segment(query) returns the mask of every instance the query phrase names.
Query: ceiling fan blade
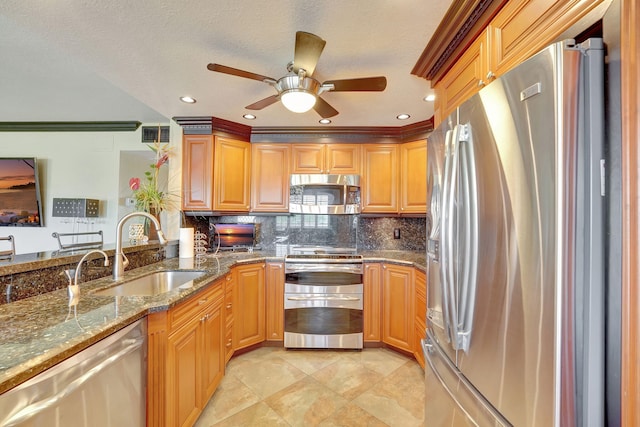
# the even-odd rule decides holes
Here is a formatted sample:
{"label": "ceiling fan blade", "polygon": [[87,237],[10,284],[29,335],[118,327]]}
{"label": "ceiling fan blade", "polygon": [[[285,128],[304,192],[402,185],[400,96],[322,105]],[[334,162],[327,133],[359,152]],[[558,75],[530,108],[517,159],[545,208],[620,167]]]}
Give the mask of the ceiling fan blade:
{"label": "ceiling fan blade", "polygon": [[299,31],[296,34],[296,40],[293,65],[292,70],[297,74],[300,69],[304,69],[307,76],[312,76],[320,56],[324,48],[326,41],[315,35],[307,32]]}
{"label": "ceiling fan blade", "polygon": [[268,106],[273,104],[279,100],[279,94],[276,94],[263,99],[247,106],[244,108],[251,110],[260,110]]}
{"label": "ceiling fan blade", "polygon": [[206,67],[211,71],[219,72],[227,74],[246,78],[261,81],[275,81],[274,79],[269,77],[254,73],[222,65],[218,64],[210,63]]}
{"label": "ceiling fan blade", "polygon": [[332,85],[335,87],[331,91],[383,91],[386,87],[387,82],[386,77],[373,77],[349,79],[337,80],[332,80],[323,82],[322,86],[328,85]]}
{"label": "ceiling fan blade", "polygon": [[340,113],[332,107],[332,106],[323,99],[317,96],[316,102],[313,108],[322,118],[327,118],[332,117]]}

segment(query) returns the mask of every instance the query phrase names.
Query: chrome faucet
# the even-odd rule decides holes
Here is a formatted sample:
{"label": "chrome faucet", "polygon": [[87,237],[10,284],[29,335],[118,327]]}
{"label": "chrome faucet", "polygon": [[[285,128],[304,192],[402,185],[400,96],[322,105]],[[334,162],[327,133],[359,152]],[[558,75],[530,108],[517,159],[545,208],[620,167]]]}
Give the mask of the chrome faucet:
{"label": "chrome faucet", "polygon": [[161,245],[165,245],[167,241],[162,230],[157,218],[150,214],[145,212],[132,212],[122,217],[117,224],[116,235],[116,246],[114,259],[113,278],[115,281],[123,277],[125,267],[128,265],[128,260],[123,252],[122,243],[122,231],[124,223],[129,219],[135,216],[142,216],[150,219],[153,223],[157,231],[159,240]]}
{"label": "chrome faucet", "polygon": [[[77,265],[75,269],[65,270],[65,272],[69,278],[68,294],[69,296],[69,307],[77,305],[79,298],[79,289],[78,282],[81,275],[81,268],[82,264],[91,254],[98,253],[102,254],[104,257],[104,267],[109,266],[109,260],[107,254],[101,250],[94,249],[87,252],[80,260]],[[71,284],[71,273],[75,271],[73,284]]]}
{"label": "chrome faucet", "polygon": [[74,282],[74,286],[77,286],[78,284],[79,277],[81,276],[81,267],[83,262],[87,259],[89,255],[96,253],[99,253],[103,255],[105,262],[104,260],[104,265],[105,267],[109,266],[109,260],[107,255],[104,251],[95,249],[96,250],[91,250],[86,253],[80,260],[77,265],[75,271]]}

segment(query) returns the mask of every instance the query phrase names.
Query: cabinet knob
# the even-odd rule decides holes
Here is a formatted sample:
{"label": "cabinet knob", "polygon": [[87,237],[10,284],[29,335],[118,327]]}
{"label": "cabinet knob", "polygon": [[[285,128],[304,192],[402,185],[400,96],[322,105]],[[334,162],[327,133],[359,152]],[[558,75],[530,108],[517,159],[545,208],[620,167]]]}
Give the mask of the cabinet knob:
{"label": "cabinet knob", "polygon": [[229,340],[226,345],[227,348],[231,347],[232,343],[231,340]]}
{"label": "cabinet knob", "polygon": [[486,76],[486,79],[489,80],[495,79],[496,76],[495,75],[492,71],[489,71]]}
{"label": "cabinet knob", "polygon": [[483,80],[479,79],[478,82],[478,87],[482,87],[485,86],[485,82]]}
{"label": "cabinet knob", "polygon": [[232,304],[230,303],[226,305],[226,308],[230,310],[232,308]]}

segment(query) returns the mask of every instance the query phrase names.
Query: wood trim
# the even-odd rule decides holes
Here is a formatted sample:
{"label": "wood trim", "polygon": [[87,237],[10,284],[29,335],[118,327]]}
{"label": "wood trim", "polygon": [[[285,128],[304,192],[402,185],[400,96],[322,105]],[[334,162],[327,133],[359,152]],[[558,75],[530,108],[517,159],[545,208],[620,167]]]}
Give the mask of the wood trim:
{"label": "wood trim", "polygon": [[411,72],[413,74],[431,81],[433,87],[467,48],[486,27],[492,19],[508,0],[455,0],[452,4],[434,33],[434,37],[430,40]]}
{"label": "wood trim", "polygon": [[638,277],[640,262],[640,209],[639,205],[640,191],[640,152],[638,148],[638,142],[640,138],[640,94],[638,88],[640,77],[640,65],[637,60],[640,49],[640,34],[638,30],[640,10],[637,0],[621,0],[621,62],[622,140],[622,198],[623,202],[622,223],[622,255],[622,308],[621,389],[621,426],[640,426],[640,290],[638,286]]}
{"label": "wood trim", "polygon": [[267,143],[314,142],[328,143],[343,142],[347,143],[396,142],[406,142],[426,137],[434,128],[433,118],[404,126],[394,127],[259,127],[251,127],[213,117],[174,117],[173,119],[182,127],[184,135],[195,134],[223,136],[245,141]]}

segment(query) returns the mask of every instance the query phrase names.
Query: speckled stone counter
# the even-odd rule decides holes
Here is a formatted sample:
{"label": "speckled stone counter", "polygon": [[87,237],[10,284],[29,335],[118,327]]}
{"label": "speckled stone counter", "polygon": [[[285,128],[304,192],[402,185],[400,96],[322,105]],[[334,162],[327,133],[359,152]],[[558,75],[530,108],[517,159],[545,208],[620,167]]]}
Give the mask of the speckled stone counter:
{"label": "speckled stone counter", "polygon": [[[193,286],[186,289],[178,289],[156,296],[111,297],[95,295],[95,291],[156,271],[180,269],[180,260],[175,258],[127,271],[123,279],[116,282],[109,276],[80,284],[81,296],[76,306],[70,307],[66,289],[61,289],[0,306],[0,393],[4,392],[152,312],[165,310],[203,289],[218,278],[225,275],[234,264],[270,261],[283,261],[282,257],[263,252],[247,253],[225,253],[217,257],[210,256],[192,269],[207,271],[204,276],[193,281]],[[367,251],[362,253],[366,262],[391,262],[412,265],[424,270],[426,263],[425,252],[395,251]]]}

